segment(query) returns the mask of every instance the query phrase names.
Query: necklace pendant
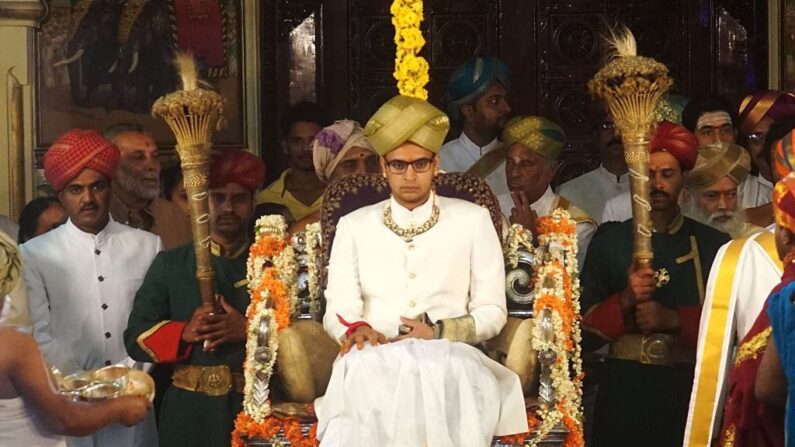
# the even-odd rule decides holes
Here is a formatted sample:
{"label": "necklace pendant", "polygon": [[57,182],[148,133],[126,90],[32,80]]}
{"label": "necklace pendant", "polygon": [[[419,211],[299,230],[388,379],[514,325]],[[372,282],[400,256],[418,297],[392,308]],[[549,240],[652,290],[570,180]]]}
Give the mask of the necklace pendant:
{"label": "necklace pendant", "polygon": [[410,243],[413,242],[413,237],[408,237],[404,239],[406,243]]}

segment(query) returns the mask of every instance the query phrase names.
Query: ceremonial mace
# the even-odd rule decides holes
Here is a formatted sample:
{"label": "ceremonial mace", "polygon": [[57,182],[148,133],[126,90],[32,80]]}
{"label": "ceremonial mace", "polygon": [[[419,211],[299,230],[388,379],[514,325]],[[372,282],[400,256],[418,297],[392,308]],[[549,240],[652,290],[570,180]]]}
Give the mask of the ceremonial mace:
{"label": "ceremonial mace", "polygon": [[183,180],[189,203],[193,241],[197,266],[196,271],[202,304],[210,304],[218,312],[218,305],[215,298],[214,273],[211,262],[208,194],[211,145],[211,136],[214,129],[220,126],[222,119],[224,100],[219,94],[211,90],[200,88],[195,61],[191,55],[178,54],[175,61],[183,86],[182,90],[175,91],[156,100],[152,107],[152,115],[163,119],[170,127],[176,138],[176,149],[180,158]]}
{"label": "ceremonial mace", "polygon": [[648,168],[650,157],[649,136],[655,123],[654,114],[655,108],[662,95],[672,84],[667,67],[654,59],[637,55],[637,47],[635,38],[627,28],[617,34],[611,31],[612,37],[610,43],[615,52],[613,59],[600,69],[588,84],[591,94],[604,100],[610,115],[613,119],[621,135],[624,146],[624,153],[630,177],[630,187],[632,198],[632,212],[634,228],[634,239],[633,256],[636,267],[651,267],[653,253],[651,242],[652,231]]}

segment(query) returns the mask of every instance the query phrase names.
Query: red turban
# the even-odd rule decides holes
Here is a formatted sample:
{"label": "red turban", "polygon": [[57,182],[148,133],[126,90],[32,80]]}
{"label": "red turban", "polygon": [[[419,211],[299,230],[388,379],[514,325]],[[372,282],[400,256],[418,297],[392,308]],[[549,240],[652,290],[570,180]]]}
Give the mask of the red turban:
{"label": "red turban", "polygon": [[94,130],[72,129],[59,137],[49,148],[43,159],[45,177],[56,191],[62,190],[85,169],[92,169],[104,175],[110,179],[114,177],[120,156],[118,148]]}
{"label": "red turban", "polygon": [[746,96],[742,102],[739,109],[740,129],[741,133],[747,135],[751,133],[753,129],[764,117],[769,116],[775,121],[779,121],[790,117],[795,116],[795,97],[793,94],[774,90],[763,90],[751,95]]}
{"label": "red turban", "polygon": [[772,195],[772,200],[773,212],[776,224],[795,233],[795,174],[790,174],[778,181],[775,186]]}
{"label": "red turban", "polygon": [[257,156],[247,151],[230,149],[217,152],[213,154],[210,172],[210,188],[216,188],[223,187],[229,183],[236,183],[248,190],[253,192],[261,188],[265,177],[265,166],[262,160]]}
{"label": "red turban", "polygon": [[661,151],[669,152],[679,163],[682,171],[689,171],[694,167],[698,154],[698,141],[696,137],[684,127],[667,121],[662,121],[658,125],[654,136],[650,144],[650,153]]}

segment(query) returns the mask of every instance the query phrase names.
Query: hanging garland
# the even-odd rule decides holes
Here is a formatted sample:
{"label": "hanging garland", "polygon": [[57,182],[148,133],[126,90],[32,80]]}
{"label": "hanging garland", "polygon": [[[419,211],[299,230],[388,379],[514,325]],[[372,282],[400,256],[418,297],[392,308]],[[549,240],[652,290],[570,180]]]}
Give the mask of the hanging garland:
{"label": "hanging garland", "polygon": [[[564,447],[582,447],[584,443],[582,427],[582,381],[584,377],[581,360],[581,340],[579,296],[580,292],[576,259],[577,251],[576,224],[565,210],[555,209],[551,215],[540,218],[538,222],[538,240],[540,249],[535,251],[533,280],[535,291],[533,315],[534,320],[532,343],[534,351],[555,355],[550,370],[551,388],[554,393],[552,404],[541,404],[535,412],[528,413],[529,433],[500,437],[499,442],[503,445],[524,445],[535,446],[544,440],[555,426],[562,423],[569,432],[564,443]],[[505,255],[509,265],[516,266],[517,250],[532,250],[530,234],[515,224],[510,230],[506,240]],[[551,321],[554,338],[544,335],[544,317]]]}
{"label": "hanging garland", "polygon": [[394,40],[397,48],[396,54],[394,76],[398,83],[399,94],[425,100],[429,97],[425,86],[429,80],[429,65],[426,59],[418,55],[425,43],[420,27],[423,17],[423,0],[394,0],[390,9],[392,16],[392,23],[395,29],[395,36]]}
{"label": "hanging garland", "polygon": [[[247,276],[251,300],[246,312],[247,326],[246,357],[244,363],[245,382],[243,408],[236,418],[231,443],[233,447],[246,447],[246,440],[257,438],[272,440],[281,431],[293,447],[312,447],[316,445],[316,425],[311,429],[308,437],[304,437],[300,429],[300,420],[293,418],[280,418],[272,415],[269,397],[269,384],[278,351],[278,340],[277,333],[290,326],[294,304],[297,300],[295,283],[298,269],[295,252],[289,241],[286,224],[282,216],[265,216],[257,220],[255,227],[256,240],[250,249],[247,265]],[[259,346],[260,332],[264,323],[267,328],[267,346]]]}

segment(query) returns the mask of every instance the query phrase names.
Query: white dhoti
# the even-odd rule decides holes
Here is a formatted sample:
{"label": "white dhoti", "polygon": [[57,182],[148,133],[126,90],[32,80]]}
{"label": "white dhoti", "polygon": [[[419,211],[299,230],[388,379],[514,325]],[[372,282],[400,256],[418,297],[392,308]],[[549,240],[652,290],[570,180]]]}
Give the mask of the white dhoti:
{"label": "white dhoti", "polygon": [[481,447],[490,445],[494,436],[513,434],[528,431],[524,400],[518,376],[469,345],[443,340],[407,340],[374,347],[367,345],[361,352],[355,348],[345,356],[337,359],[325,396],[315,402],[319,422],[317,435],[323,447],[345,446],[444,447]]}

